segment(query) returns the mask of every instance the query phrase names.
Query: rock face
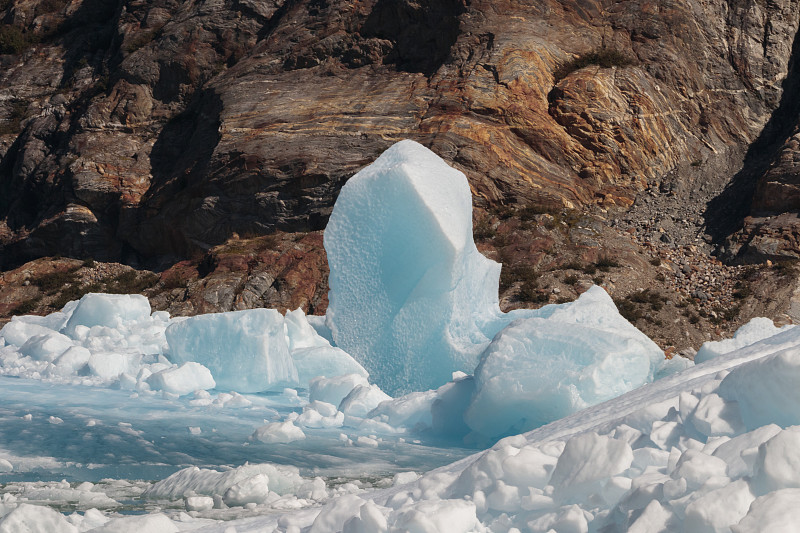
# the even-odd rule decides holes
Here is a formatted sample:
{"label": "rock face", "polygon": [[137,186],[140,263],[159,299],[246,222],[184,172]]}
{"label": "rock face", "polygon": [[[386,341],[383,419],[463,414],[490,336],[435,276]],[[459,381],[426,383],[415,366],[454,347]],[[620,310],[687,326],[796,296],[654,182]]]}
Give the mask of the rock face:
{"label": "rock face", "polygon": [[[418,3],[407,0],[290,0],[126,1],[7,0],[0,3],[0,265],[6,268],[53,253],[162,267],[226,241],[234,232],[244,236],[323,229],[342,182],[400,138],[416,139],[466,174],[480,206],[523,204],[556,208],[628,208],[639,191],[664,181],[719,180],[740,176],[740,208],[723,201],[717,219],[749,214],[752,191],[757,190],[752,215],[777,214],[798,209],[796,67],[799,1],[631,0],[612,4],[595,0],[544,0],[534,3],[446,0]],[[748,148],[760,141],[771,155],[755,157]]]}

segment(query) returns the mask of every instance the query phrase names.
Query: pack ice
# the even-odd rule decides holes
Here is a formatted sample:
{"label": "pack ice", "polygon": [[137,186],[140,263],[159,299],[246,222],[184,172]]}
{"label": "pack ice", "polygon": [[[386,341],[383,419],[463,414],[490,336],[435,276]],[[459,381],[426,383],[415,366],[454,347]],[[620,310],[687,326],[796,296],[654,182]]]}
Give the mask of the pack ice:
{"label": "pack ice", "polygon": [[434,533],[502,533],[677,532],[720,533],[795,532],[800,519],[800,334],[795,327],[743,347],[527,433],[505,438],[485,451],[382,490],[337,496],[312,510],[231,523],[204,530],[222,533],[225,527],[246,525],[248,530],[357,533],[407,531]]}
{"label": "pack ice", "polygon": [[89,294],[46,317],[16,316],[0,330],[0,375],[31,378],[73,384],[119,387],[145,393],[156,391],[181,396],[200,390],[215,389],[242,392],[257,392],[282,389],[288,386],[306,388],[314,377],[352,374],[364,377],[368,374],[354,359],[319,335],[300,309],[283,315],[274,310],[260,309],[171,319],[167,312],[152,312],[148,300],[142,295]]}

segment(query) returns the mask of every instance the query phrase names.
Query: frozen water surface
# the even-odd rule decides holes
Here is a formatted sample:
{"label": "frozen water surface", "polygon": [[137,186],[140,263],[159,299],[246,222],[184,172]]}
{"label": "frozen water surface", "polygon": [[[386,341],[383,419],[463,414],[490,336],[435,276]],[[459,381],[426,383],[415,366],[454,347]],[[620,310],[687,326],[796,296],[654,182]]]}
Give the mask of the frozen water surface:
{"label": "frozen water surface", "polygon": [[236,467],[248,462],[296,465],[305,476],[332,476],[369,477],[392,475],[400,470],[431,469],[471,452],[462,447],[406,442],[399,438],[383,439],[378,447],[359,447],[343,443],[339,436],[344,432],[357,436],[359,432],[351,428],[317,429],[303,428],[308,438],[290,445],[267,445],[250,439],[255,429],[269,421],[285,419],[290,413],[302,411],[298,403],[279,394],[244,396],[254,404],[243,409],[212,406],[192,406],[189,399],[166,400],[158,397],[131,397],[131,392],[71,385],[56,385],[28,379],[0,378],[0,459],[6,458],[15,466],[13,471],[0,473],[0,482],[44,480],[97,481],[105,478],[158,480],[185,466]]}

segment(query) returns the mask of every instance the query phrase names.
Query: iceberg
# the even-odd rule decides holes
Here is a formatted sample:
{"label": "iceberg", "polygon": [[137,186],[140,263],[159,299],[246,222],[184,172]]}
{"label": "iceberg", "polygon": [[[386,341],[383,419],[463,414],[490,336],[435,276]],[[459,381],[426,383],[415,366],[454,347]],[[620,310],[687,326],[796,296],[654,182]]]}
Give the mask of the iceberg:
{"label": "iceberg", "polygon": [[549,305],[531,312],[533,316],[514,321],[499,333],[482,356],[475,373],[475,394],[464,418],[471,429],[486,437],[494,438],[533,429],[587,407],[620,395],[651,381],[665,360],[663,352],[656,344],[621,316],[612,300],[602,288],[593,286],[573,302],[560,305]]}
{"label": "iceberg", "polygon": [[63,333],[75,339],[79,327],[91,328],[97,326],[116,328],[126,323],[142,321],[150,318],[151,310],[149,302],[145,296],[137,294],[108,294],[88,293],[81,298],[63,329]]}
{"label": "iceberg", "polygon": [[501,265],[478,253],[472,237],[472,213],[470,188],[464,175],[449,166],[431,151],[411,140],[403,140],[385,151],[376,161],[353,176],[342,188],[325,231],[324,242],[330,268],[330,287],[327,320],[335,343],[365,367],[377,385],[391,395],[434,388],[448,382],[453,371],[459,370],[471,373],[492,337],[510,320],[499,309],[497,290]]}
{"label": "iceberg", "polygon": [[298,384],[298,374],[288,348],[284,331],[284,317],[275,309],[254,309],[224,313],[215,313],[195,316],[172,324],[165,330],[172,362],[177,363],[197,362],[209,369],[218,388],[246,392],[255,392],[280,389]]}

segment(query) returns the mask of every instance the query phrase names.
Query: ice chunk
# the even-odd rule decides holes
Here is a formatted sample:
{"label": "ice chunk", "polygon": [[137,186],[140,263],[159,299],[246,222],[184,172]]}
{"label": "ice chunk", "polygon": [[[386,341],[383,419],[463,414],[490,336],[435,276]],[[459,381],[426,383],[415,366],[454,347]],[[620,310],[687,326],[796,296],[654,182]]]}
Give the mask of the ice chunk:
{"label": "ice chunk", "polygon": [[628,469],[633,461],[633,451],[628,443],[590,432],[571,438],[567,443],[555,467],[550,482],[554,489],[554,498],[567,502],[582,498],[591,493],[599,491],[609,478]]}
{"label": "ice chunk", "polygon": [[295,421],[296,424],[308,428],[322,428],[341,427],[344,422],[344,414],[337,411],[337,408],[331,404],[318,401],[312,401],[309,405],[305,406],[303,412]]}
{"label": "ice chunk", "polygon": [[561,533],[588,533],[588,523],[583,510],[577,505],[571,505],[563,508],[556,512],[548,513],[538,518],[527,523],[528,530],[534,533],[545,533],[551,531],[555,531]]}
{"label": "ice chunk", "polygon": [[736,533],[760,533],[764,532],[777,533],[793,533],[797,531],[797,527],[800,522],[800,488],[790,488],[773,492],[758,498],[752,503],[746,516],[736,525],[731,526],[731,532]]}
{"label": "ice chunk", "polygon": [[730,526],[736,524],[746,515],[751,504],[755,498],[745,480],[738,480],[730,484],[703,495],[688,505],[685,512],[684,531],[690,531],[694,533],[715,533],[727,531]]}
{"label": "ice chunk", "polygon": [[274,422],[258,428],[253,434],[252,439],[271,444],[276,443],[288,443],[300,440],[305,439],[305,433],[290,420],[282,422]]}
{"label": "ice chunk", "polygon": [[519,487],[546,487],[557,462],[557,459],[543,452],[535,446],[526,446],[520,450],[518,454],[510,456],[503,460],[502,467],[504,473],[503,480],[508,484]]}
{"label": "ice chunk", "polygon": [[776,490],[788,488],[800,488],[800,428],[794,428],[790,430],[784,430],[759,446],[758,455],[756,460],[752,485],[757,494],[764,494]]}
{"label": "ice chunk", "polygon": [[757,317],[752,319],[746,324],[740,327],[734,334],[733,338],[716,341],[707,341],[700,348],[694,358],[695,363],[698,364],[727,353],[734,351],[795,327],[792,325],[787,325],[780,328],[775,327],[771,319],[763,317]]}
{"label": "ice chunk", "polygon": [[288,350],[285,337],[283,316],[274,309],[253,309],[250,310],[200,315],[172,324],[165,330],[171,358],[176,363],[196,361],[210,370],[218,388],[234,390],[241,392],[258,392],[270,389],[281,389],[287,386],[298,384],[297,371]]}
{"label": "ice chunk", "polygon": [[166,369],[155,373],[148,377],[146,381],[153,389],[165,391],[172,394],[176,394],[180,396],[188,394],[197,390],[211,389],[216,386],[215,382],[209,370],[201,364],[194,362],[188,362],[177,367]]}
{"label": "ice chunk", "polygon": [[207,511],[212,509],[214,504],[213,498],[206,496],[190,496],[185,499],[185,507],[187,511]]}
{"label": "ice chunk", "polygon": [[46,336],[54,332],[51,329],[28,320],[32,317],[24,316],[14,316],[0,331],[0,336],[4,339],[7,344],[19,347],[23,346],[29,339],[35,336]]}
{"label": "ice chunk", "polygon": [[165,515],[161,513],[154,513],[138,516],[133,516],[111,519],[104,525],[96,529],[92,529],[92,533],[175,533],[181,531],[176,524]]}
{"label": "ice chunk", "polygon": [[574,302],[561,305],[549,305],[535,312],[538,316],[514,321],[496,337],[483,355],[475,372],[476,394],[465,416],[466,423],[474,430],[488,437],[498,437],[535,428],[587,407],[623,394],[652,380],[664,357],[657,345],[623,318],[609,296],[601,287],[593,286]]}
{"label": "ice chunk", "polygon": [[363,375],[355,373],[343,375],[331,378],[319,377],[312,380],[309,385],[309,401],[320,401],[334,405],[339,406],[343,399],[357,386],[369,386],[367,379]]}
{"label": "ice chunk", "polygon": [[437,397],[437,391],[427,391],[411,393],[396,399],[383,399],[369,414],[370,418],[376,419],[395,428],[405,428],[423,430],[432,427],[431,408]]}
{"label": "ice chunk", "polygon": [[690,488],[695,489],[702,485],[711,478],[716,477],[723,477],[726,475],[727,467],[726,463],[721,459],[704,453],[698,450],[690,449],[684,452],[681,456],[671,476],[676,479],[683,478],[687,481]]}
{"label": "ice chunk", "polygon": [[644,509],[641,514],[630,526],[627,530],[627,533],[665,533],[676,530],[675,515],[671,510],[666,508],[657,500],[652,500]]}
{"label": "ice chunk", "polygon": [[773,423],[783,427],[800,424],[800,348],[788,348],[776,353],[736,367],[724,379],[719,387],[719,395],[728,400],[737,401],[742,420],[749,431]]}
{"label": "ice chunk", "polygon": [[298,382],[305,387],[314,377],[325,376],[332,377],[347,374],[356,374],[367,377],[368,373],[359,363],[344,351],[339,348],[328,345],[298,349],[293,351],[291,355],[298,373]]}
{"label": "ice chunk", "polygon": [[736,402],[725,401],[717,394],[712,393],[704,396],[699,402],[695,410],[689,418],[696,429],[702,434],[710,437],[723,435],[732,436],[741,433],[744,428]]}
{"label": "ice chunk", "polygon": [[114,380],[124,373],[135,373],[138,369],[142,356],[134,354],[112,353],[91,353],[87,364],[91,374],[106,380]]}
{"label": "ice chunk", "polygon": [[62,334],[53,331],[44,335],[37,335],[30,338],[20,347],[20,353],[31,358],[36,360],[52,362],[62,354],[74,345],[70,338]]}
{"label": "ice chunk", "polygon": [[309,321],[301,307],[293,311],[288,311],[285,315],[284,322],[288,348],[291,352],[303,349],[330,346],[329,342],[318,334]]}
{"label": "ice chunk", "polygon": [[297,370],[299,383],[304,386],[313,378],[321,376],[333,377],[345,374],[355,373],[367,377],[368,373],[360,364],[342,349],[331,346],[330,342],[318,334],[314,327],[310,324],[309,319],[300,308],[286,313],[284,321],[288,348]]}
{"label": "ice chunk", "polygon": [[199,495],[211,496],[224,494],[228,489],[239,482],[262,473],[269,479],[269,490],[278,494],[286,494],[295,492],[303,482],[296,467],[288,466],[283,466],[268,464],[247,464],[240,467],[222,472],[194,467],[185,468],[156,483],[145,492],[142,496],[157,499],[179,499],[188,491],[193,491]]}
{"label": "ice chunk", "polygon": [[475,390],[475,382],[472,376],[459,377],[437,389],[435,399],[431,407],[431,422],[433,431],[437,434],[456,440],[462,439],[470,430],[464,420],[464,413],[468,407]]}
{"label": "ice chunk", "polygon": [[309,533],[327,533],[337,531],[342,531],[345,522],[353,517],[358,516],[361,508],[364,504],[364,500],[357,496],[352,494],[346,494],[325,505],[311,526]]}
{"label": "ice chunk", "polygon": [[72,346],[60,355],[54,362],[60,373],[71,374],[79,370],[87,364],[91,356],[91,352],[87,349],[81,346]]}
{"label": "ice chunk", "polygon": [[243,506],[249,503],[262,504],[269,498],[269,478],[263,474],[257,474],[257,475],[247,478],[231,486],[223,495],[223,500],[227,506]]}
{"label": "ice chunk", "polygon": [[449,499],[447,500],[423,500],[407,508],[401,509],[395,516],[391,525],[393,531],[425,532],[438,533],[466,533],[478,530],[480,523],[477,516],[475,503],[462,500]]}
{"label": "ice chunk", "polygon": [[781,428],[773,423],[759,428],[753,431],[738,436],[722,444],[715,449],[712,455],[723,459],[727,465],[727,475],[732,478],[737,478],[746,475],[751,475],[758,453],[759,446],[780,432]]}
{"label": "ice chunk", "polygon": [[388,530],[388,526],[386,516],[382,513],[380,508],[372,501],[368,501],[361,506],[358,516],[353,517],[346,521],[343,526],[343,533],[384,533]]}
{"label": "ice chunk", "polygon": [[151,318],[151,310],[149,302],[145,296],[137,294],[107,294],[89,293],[82,297],[63,329],[63,333],[74,338],[77,326],[84,326],[90,328],[94,326],[103,326],[111,328],[117,328],[125,323],[142,321]]}
{"label": "ice chunk", "polygon": [[341,402],[338,409],[347,415],[365,418],[369,412],[376,408],[380,403],[393,399],[382,391],[378,386],[374,385],[357,385]]}
{"label": "ice chunk", "polygon": [[0,520],[0,533],[78,533],[77,528],[68,522],[64,516],[48,507],[22,503]]}
{"label": "ice chunk", "polygon": [[500,313],[497,289],[501,265],[479,254],[472,238],[471,194],[466,178],[430,151],[415,142],[407,140],[393,145],[372,164],[353,176],[342,188],[329,220],[324,237],[330,268],[330,288],[327,321],[336,344],[362,364],[381,388],[391,394],[430,389],[448,382],[454,370],[472,372],[480,354],[494,335],[509,320]]}

